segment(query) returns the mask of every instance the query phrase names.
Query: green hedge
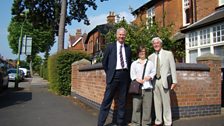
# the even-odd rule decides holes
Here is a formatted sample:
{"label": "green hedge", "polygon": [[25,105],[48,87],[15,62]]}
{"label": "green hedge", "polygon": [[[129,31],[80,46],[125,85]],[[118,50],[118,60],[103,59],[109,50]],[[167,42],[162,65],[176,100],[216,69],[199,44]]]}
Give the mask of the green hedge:
{"label": "green hedge", "polygon": [[47,80],[48,79],[48,75],[47,62],[44,62],[41,66],[40,64],[39,74],[41,77]]}
{"label": "green hedge", "polygon": [[50,89],[58,94],[63,95],[69,95],[71,91],[71,64],[76,61],[80,60],[84,58],[89,59],[89,56],[85,53],[66,50],[61,51],[61,52],[51,56],[48,59],[48,67],[47,65],[48,71],[48,80],[50,83],[49,89],[50,87]]}
{"label": "green hedge", "polygon": [[42,65],[43,69],[43,77],[46,81],[48,79],[48,75],[47,62],[44,62],[43,67]]}
{"label": "green hedge", "polygon": [[38,73],[40,77],[43,77],[43,64],[42,66],[41,64],[40,69],[39,73]]}

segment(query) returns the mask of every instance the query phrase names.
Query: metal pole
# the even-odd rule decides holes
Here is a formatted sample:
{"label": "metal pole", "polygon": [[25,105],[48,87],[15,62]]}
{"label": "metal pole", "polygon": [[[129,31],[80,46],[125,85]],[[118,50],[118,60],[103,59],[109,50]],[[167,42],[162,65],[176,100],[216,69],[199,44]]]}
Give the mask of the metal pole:
{"label": "metal pole", "polygon": [[25,18],[23,22],[21,27],[19,41],[18,46],[19,44],[18,52],[17,67],[16,71],[17,69],[16,74],[15,84],[14,88],[18,88],[19,78],[19,69],[20,59],[21,45],[23,33],[23,27],[27,17],[27,12],[25,12]]}

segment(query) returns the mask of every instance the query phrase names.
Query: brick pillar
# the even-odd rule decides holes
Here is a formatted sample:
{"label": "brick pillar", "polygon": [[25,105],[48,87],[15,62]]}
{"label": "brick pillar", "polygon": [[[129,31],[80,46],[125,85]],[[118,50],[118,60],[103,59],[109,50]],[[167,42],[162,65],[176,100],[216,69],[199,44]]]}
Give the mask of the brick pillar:
{"label": "brick pillar", "polygon": [[80,86],[78,85],[81,83],[78,83],[78,79],[81,78],[77,75],[79,75],[78,72],[79,72],[79,68],[86,65],[90,65],[91,63],[91,62],[85,59],[82,59],[82,60],[74,62],[73,64],[72,62],[72,66],[71,81],[71,91],[74,91],[74,93],[76,88],[77,90]]}
{"label": "brick pillar", "polygon": [[200,64],[205,64],[210,67],[210,71],[209,73],[212,80],[212,85],[210,87],[211,92],[212,92],[214,93],[210,96],[207,97],[214,97],[214,104],[220,104],[220,108],[221,106],[221,57],[218,56],[210,53],[207,53],[199,57],[197,57],[197,62]]}

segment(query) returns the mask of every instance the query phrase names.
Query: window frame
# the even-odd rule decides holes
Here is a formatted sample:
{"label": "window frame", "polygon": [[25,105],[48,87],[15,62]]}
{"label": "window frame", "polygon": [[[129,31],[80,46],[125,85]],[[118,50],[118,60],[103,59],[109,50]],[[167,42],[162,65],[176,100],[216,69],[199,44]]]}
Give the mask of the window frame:
{"label": "window frame", "polygon": [[220,6],[224,5],[224,0],[219,0],[219,6]]}
{"label": "window frame", "polygon": [[[190,2],[189,0],[182,0],[182,6],[183,20],[183,26],[186,26],[190,24]],[[189,14],[186,13],[187,9],[188,11]],[[188,20],[187,18],[188,15]],[[189,19],[189,22],[186,21],[188,21]]]}
{"label": "window frame", "polygon": [[[146,24],[150,23],[152,25],[154,23],[155,19],[155,6],[153,6],[148,9],[147,10],[147,20]],[[150,22],[149,23],[149,21],[150,21]]]}

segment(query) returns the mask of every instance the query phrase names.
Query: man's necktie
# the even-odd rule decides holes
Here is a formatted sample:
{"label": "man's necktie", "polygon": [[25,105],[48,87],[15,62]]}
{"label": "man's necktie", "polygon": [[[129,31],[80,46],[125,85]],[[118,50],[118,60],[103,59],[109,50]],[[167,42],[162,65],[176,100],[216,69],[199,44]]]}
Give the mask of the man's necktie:
{"label": "man's necktie", "polygon": [[157,58],[156,71],[156,78],[160,78],[161,77],[160,70],[160,62],[159,53],[157,53]]}
{"label": "man's necktie", "polygon": [[122,44],[120,47],[120,54],[119,52],[120,56],[121,67],[124,68],[124,61],[122,53]]}

